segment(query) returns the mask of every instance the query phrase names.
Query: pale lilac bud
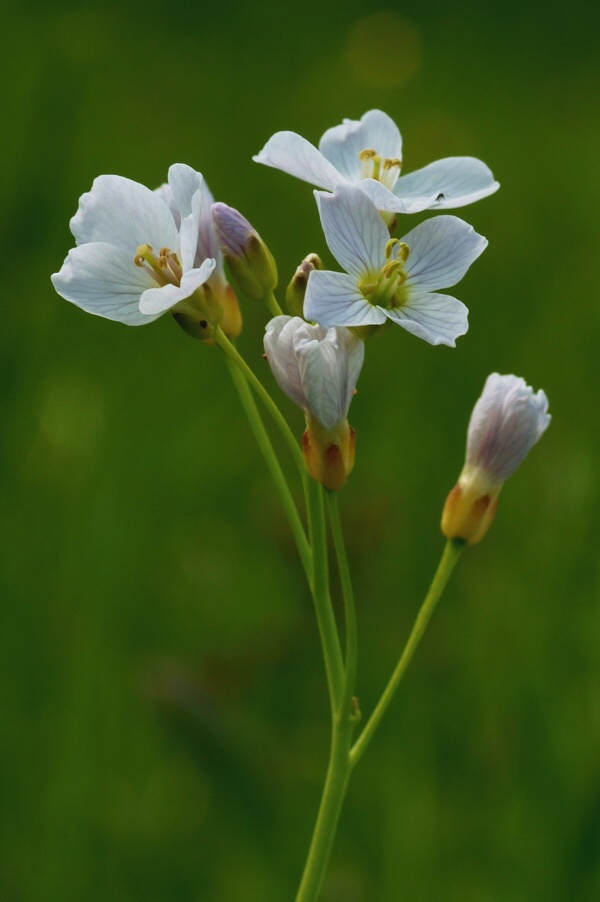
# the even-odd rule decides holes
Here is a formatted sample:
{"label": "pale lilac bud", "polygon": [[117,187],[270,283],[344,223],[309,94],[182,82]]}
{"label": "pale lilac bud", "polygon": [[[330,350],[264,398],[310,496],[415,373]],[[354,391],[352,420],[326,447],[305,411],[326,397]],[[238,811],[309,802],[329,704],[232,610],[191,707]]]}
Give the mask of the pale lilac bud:
{"label": "pale lilac bud", "polygon": [[548,400],[542,389],[535,394],[524,380],[513,375],[501,376],[495,372],[488,377],[482,394],[474,408],[468,429],[466,462],[457,484],[448,496],[442,517],[442,531],[449,538],[458,538],[473,544],[483,538],[495,514],[498,496],[503,484],[519,465],[547,428],[551,418],[548,412]]}
{"label": "pale lilac bud", "polygon": [[252,300],[261,300],[271,293],[277,285],[278,278],[276,265],[273,256],[265,243],[247,219],[234,208],[220,202],[213,204],[211,209],[216,236],[233,277],[241,290]]}
{"label": "pale lilac bud", "polygon": [[481,396],[475,405],[468,428],[467,455],[467,466],[485,470],[491,480],[498,484],[502,483],[512,474],[547,428],[551,418],[548,412],[548,399],[541,389],[536,395],[522,378],[511,375],[501,376],[494,372],[487,379]]}
{"label": "pale lilac bud", "polygon": [[251,235],[257,234],[248,220],[237,210],[223,203],[219,202],[212,205],[212,216],[217,238],[223,252],[231,256],[243,257]]}

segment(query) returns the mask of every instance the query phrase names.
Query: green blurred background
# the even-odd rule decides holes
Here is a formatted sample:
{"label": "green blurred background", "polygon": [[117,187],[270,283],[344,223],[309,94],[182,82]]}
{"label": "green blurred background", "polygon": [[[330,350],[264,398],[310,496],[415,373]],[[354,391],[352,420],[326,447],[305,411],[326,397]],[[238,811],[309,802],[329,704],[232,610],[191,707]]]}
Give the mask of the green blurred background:
{"label": "green blurred background", "polygon": [[[3,13],[2,158],[0,177],[5,258],[1,342],[0,661],[0,898],[9,902],[180,900],[284,902],[294,895],[318,804],[328,747],[328,702],[310,601],[279,504],[217,352],[187,338],[168,317],[136,330],[84,314],[54,294],[49,279],[72,244],[67,222],[97,173],[118,173],[155,187],[173,162],[187,162],[204,173],[216,197],[243,210],[273,248],[284,284],[303,255],[318,250],[330,264],[309,186],[250,161],[273,131],[292,128],[316,142],[326,128],[378,106],[400,123],[406,172],[446,155],[472,154],[486,161],[502,184],[499,194],[458,212],[491,241],[456,293],[471,309],[471,329],[454,350],[431,347],[396,328],[367,346],[367,361],[350,417],[358,436],[357,465],[341,500],[358,597],[361,706],[368,713],[392,669],[442,549],[439,511],[461,468],[468,415],[489,371],[518,373],[550,396],[553,426],[502,494],[499,514],[484,544],[466,554],[381,732],[353,778],[323,895],[324,902],[591,900],[600,898],[600,602],[598,595],[600,308],[596,298],[599,194],[596,3],[488,2],[370,5],[350,0],[277,7],[267,0],[247,4],[67,3],[14,5]],[[259,354],[266,313],[246,303],[241,349],[276,392]],[[281,401],[300,436],[301,412]]]}

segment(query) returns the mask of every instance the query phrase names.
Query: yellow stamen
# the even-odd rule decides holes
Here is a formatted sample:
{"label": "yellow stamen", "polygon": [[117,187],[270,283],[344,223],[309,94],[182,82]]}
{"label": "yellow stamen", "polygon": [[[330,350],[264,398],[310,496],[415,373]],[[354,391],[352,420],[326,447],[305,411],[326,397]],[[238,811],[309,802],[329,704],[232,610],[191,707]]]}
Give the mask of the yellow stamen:
{"label": "yellow stamen", "polygon": [[409,256],[410,250],[409,246],[404,242],[398,241],[396,256],[399,261],[403,264],[406,262]]}
{"label": "yellow stamen", "polygon": [[385,248],[385,256],[387,260],[391,259],[394,247],[399,244],[399,239],[395,238],[390,238],[387,242]]}

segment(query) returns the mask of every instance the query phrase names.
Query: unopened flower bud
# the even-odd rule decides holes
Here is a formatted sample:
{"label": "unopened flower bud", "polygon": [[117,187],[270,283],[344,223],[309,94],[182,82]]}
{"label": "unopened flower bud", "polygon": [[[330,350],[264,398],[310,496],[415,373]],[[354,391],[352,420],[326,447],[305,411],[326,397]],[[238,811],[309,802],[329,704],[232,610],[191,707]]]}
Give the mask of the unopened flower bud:
{"label": "unopened flower bud", "polygon": [[323,270],[324,266],[320,258],[316,254],[312,253],[307,256],[298,267],[286,290],[286,304],[291,314],[295,316],[303,317],[304,298],[310,274],[316,269]]}
{"label": "unopened flower bud", "polygon": [[344,327],[326,329],[308,324],[299,317],[277,316],[267,324],[264,345],[269,364],[280,387],[305,413],[306,429],[302,438],[302,451],[307,468],[311,476],[331,491],[341,489],[354,465],[355,435],[347,420],[347,414],[364,358],[364,344]]}
{"label": "unopened flower bud", "polygon": [[253,300],[262,301],[277,285],[278,278],[276,265],[273,257],[267,246],[245,217],[232,207],[222,203],[217,203],[212,206],[213,222],[217,238],[232,275],[242,292]]}
{"label": "unopened flower bud", "polygon": [[443,511],[441,525],[443,534],[449,539],[461,539],[472,545],[480,541],[488,530],[496,511],[499,493],[503,484],[518,466],[549,425],[548,400],[542,389],[536,395],[523,379],[511,375],[501,376],[495,372],[488,377],[482,394],[475,406],[469,423],[466,462],[457,484],[448,496]]}

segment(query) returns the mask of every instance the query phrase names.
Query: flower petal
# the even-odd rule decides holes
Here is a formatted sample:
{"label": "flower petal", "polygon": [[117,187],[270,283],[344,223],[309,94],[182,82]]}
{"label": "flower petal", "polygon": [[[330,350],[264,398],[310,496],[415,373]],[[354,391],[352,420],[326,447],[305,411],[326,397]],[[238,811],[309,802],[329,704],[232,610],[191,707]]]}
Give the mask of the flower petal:
{"label": "flower petal", "polygon": [[464,304],[452,296],[413,290],[407,303],[400,307],[384,310],[387,317],[413,334],[433,345],[443,344],[455,348],[455,339],[468,332],[468,310]]}
{"label": "flower petal", "polygon": [[261,151],[253,157],[254,161],[283,171],[326,190],[333,190],[336,185],[344,183],[344,179],[331,163],[311,144],[307,140],[292,131],[281,131],[272,136]]}
{"label": "flower petal", "polygon": [[495,192],[499,187],[499,183],[495,181],[491,170],[480,160],[470,157],[450,157],[432,163],[427,166],[399,178],[394,188],[394,192],[413,213],[433,207],[438,208],[456,208],[474,202]]}
{"label": "flower petal", "polygon": [[214,228],[211,209],[214,203],[214,198],[205,180],[203,178],[201,189],[200,222],[199,237],[196,258],[196,267],[205,259],[210,258],[216,259],[216,268],[219,272],[223,273],[223,264],[222,255]]}
{"label": "flower petal", "polygon": [[401,213],[406,214],[414,212],[411,202],[399,197],[380,182],[369,178],[364,178],[359,184],[361,189],[373,203],[378,211],[392,213]]}
{"label": "flower petal", "polygon": [[455,216],[439,216],[423,222],[401,239],[408,245],[410,252],[405,268],[408,278],[407,284],[425,290],[433,290],[453,286],[462,279],[469,267],[488,245],[487,239],[480,235],[468,224]]}
{"label": "flower petal", "polygon": [[346,416],[354,395],[354,391],[363,365],[365,352],[365,346],[364,341],[360,340],[356,335],[345,328],[337,328],[337,338],[340,345],[344,345],[347,362],[346,385],[346,391],[343,400],[343,406]]}
{"label": "flower petal", "polygon": [[343,123],[326,131],[320,140],[319,149],[325,158],[349,181],[358,182],[361,177],[361,163],[358,156],[363,149],[374,149],[381,158],[400,159],[402,150],[402,140],[397,126],[386,114],[378,110],[371,110],[364,114],[360,121],[344,119]]}
{"label": "flower petal", "polygon": [[59,295],[90,313],[131,325],[140,325],[153,321],[158,315],[150,315],[140,312],[139,303],[141,294],[150,286],[157,284],[145,270],[136,267],[130,254],[110,244],[102,242],[91,242],[78,246],[70,251],[60,271],[51,276],[53,286]]}
{"label": "flower petal", "polygon": [[345,395],[345,375],[343,362],[337,359],[335,344],[324,338],[320,341],[316,338],[304,339],[297,349],[298,364],[307,406],[311,413],[325,429],[331,429],[346,418],[343,410],[343,402]]}
{"label": "flower petal", "polygon": [[308,325],[299,317],[281,315],[272,319],[267,323],[264,339],[264,347],[268,362],[275,378],[283,392],[297,405],[303,409],[307,408],[304,395],[296,351],[294,345],[294,337],[297,330]]}
{"label": "flower petal", "polygon": [[123,250],[133,259],[140,244],[148,244],[157,250],[164,246],[174,249],[178,247],[178,234],[173,216],[168,206],[159,194],[132,180],[117,175],[102,175],[95,179],[91,190],[80,198],[78,211],[71,220],[70,227],[78,245],[90,242],[102,242],[110,244]]}
{"label": "flower petal", "polygon": [[295,343],[297,351],[302,384],[308,407],[313,416],[327,429],[331,429],[345,420],[364,358],[364,343],[345,328],[330,328],[324,336],[298,337]]}
{"label": "flower petal", "polygon": [[171,187],[166,182],[157,187],[153,192],[162,199],[168,206],[174,218],[177,229],[179,230],[181,220],[181,216],[179,211],[175,204]]}
{"label": "flower petal", "polygon": [[316,270],[310,273],[304,303],[304,313],[307,319],[318,322],[322,327],[339,326],[356,326],[381,324],[385,322],[385,315],[381,309],[368,303],[357,287],[355,279],[345,274]]}
{"label": "flower petal", "polygon": [[371,271],[379,272],[385,261],[385,247],[390,235],[376,208],[360,188],[352,186],[344,186],[336,189],[334,195],[315,191],[315,195],[326,240],[331,252],[343,268],[352,275],[359,278]]}
{"label": "flower petal", "polygon": [[175,164],[170,167],[168,177],[174,203],[181,217],[179,244],[182,267],[184,272],[193,268],[197,253],[200,230],[202,199],[202,187],[204,180],[201,174],[185,164]]}
{"label": "flower petal", "polygon": [[216,263],[212,258],[204,261],[200,267],[196,269],[189,270],[183,274],[180,286],[170,284],[157,288],[151,288],[145,291],[141,297],[139,305],[141,311],[148,314],[159,315],[174,307],[176,304],[192,295],[195,290],[207,281],[214,269]]}
{"label": "flower petal", "polygon": [[171,190],[172,199],[175,206],[179,212],[182,218],[189,216],[192,211],[192,201],[197,192],[201,189],[204,180],[202,175],[186,164],[174,164],[170,166],[168,174],[168,185]]}

